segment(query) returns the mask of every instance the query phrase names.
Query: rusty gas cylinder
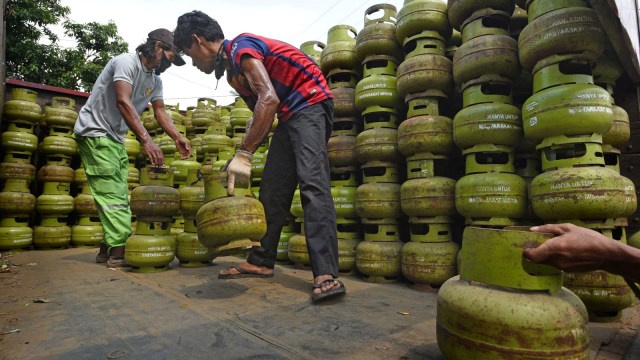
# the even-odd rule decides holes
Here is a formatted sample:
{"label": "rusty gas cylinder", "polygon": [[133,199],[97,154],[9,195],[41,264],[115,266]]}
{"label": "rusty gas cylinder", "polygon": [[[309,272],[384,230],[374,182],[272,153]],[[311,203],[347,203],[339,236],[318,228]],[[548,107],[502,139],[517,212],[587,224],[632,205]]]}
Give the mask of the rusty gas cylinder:
{"label": "rusty gas cylinder", "polygon": [[356,87],[355,100],[355,104],[358,111],[362,112],[369,107],[402,108],[403,102],[397,92],[397,80],[396,76],[398,65],[397,60],[388,56],[370,56],[364,64],[363,77],[358,83]]}
{"label": "rusty gas cylinder", "polygon": [[356,52],[356,41],[357,33],[356,29],[349,25],[335,25],[329,29],[327,37],[327,46],[322,50],[320,58],[320,67],[324,74],[328,74],[330,70],[338,68],[343,69],[352,70],[360,68],[360,62],[357,57]]}
{"label": "rusty gas cylinder", "polygon": [[401,185],[392,183],[379,183],[375,182],[359,185],[356,191],[355,204],[355,211],[361,218],[368,219],[397,219],[403,217],[400,199],[400,195]]}
{"label": "rusty gas cylinder", "polygon": [[523,262],[522,248],[545,241],[549,235],[532,233],[527,229],[502,230],[467,227],[464,232],[460,255],[460,276],[450,279],[442,285],[438,293],[437,316],[437,343],[444,356],[449,359],[496,359],[519,358],[560,359],[589,359],[589,343],[587,310],[577,296],[561,286],[562,282],[562,272],[549,266]]}
{"label": "rusty gas cylinder", "polygon": [[456,214],[455,195],[456,181],[448,178],[436,176],[426,177],[410,179],[404,182],[401,186],[401,207],[404,214],[411,217],[452,216]]}
{"label": "rusty gas cylinder", "polygon": [[399,66],[397,72],[397,87],[398,95],[404,99],[410,94],[421,93],[427,90],[438,90],[445,94],[449,95],[453,88],[452,62],[444,56],[444,39],[436,37],[437,35],[433,34],[428,36],[422,34],[414,38],[409,38],[403,49],[407,52],[405,60]]}
{"label": "rusty gas cylinder", "polygon": [[390,4],[378,4],[372,6],[365,10],[364,25],[363,29],[358,34],[356,40],[356,52],[360,60],[364,61],[367,57],[372,56],[387,55],[399,60],[403,58],[402,48],[396,37],[396,26],[397,10],[395,6]]}
{"label": "rusty gas cylinder", "polygon": [[436,31],[442,38],[447,39],[451,36],[452,29],[449,23],[446,4],[440,1],[428,0],[406,0],[397,15],[396,33],[396,37],[399,43],[404,45],[406,39],[415,35],[428,31]]}
{"label": "rusty gas cylinder", "polygon": [[51,104],[46,106],[45,107],[44,121],[48,127],[56,127],[73,128],[75,124],[78,114],[75,110],[75,100],[70,98],[53,96],[51,100]]}
{"label": "rusty gas cylinder", "polygon": [[625,184],[621,176],[610,169],[596,166],[560,168],[540,174],[532,182],[530,196],[533,208],[538,217],[545,220],[590,219],[618,218],[624,214],[627,206],[626,199]]}
{"label": "rusty gas cylinder", "polygon": [[518,40],[520,62],[525,69],[531,70],[541,60],[553,55],[570,54],[594,64],[604,49],[606,38],[595,11],[587,7],[570,7],[548,12],[532,20],[530,14],[530,22],[522,31]]}
{"label": "rusty gas cylinder", "polygon": [[509,0],[490,0],[481,2],[472,0],[448,0],[448,14],[449,20],[453,28],[459,31],[461,30],[463,22],[471,16],[474,12],[489,8],[491,9],[503,11],[510,14],[513,13],[515,6],[514,2]]}
{"label": "rusty gas cylinder", "polygon": [[393,283],[397,282],[401,279],[402,273],[400,259],[400,253],[403,245],[402,241],[360,241],[356,248],[356,268],[362,275],[365,281],[377,283]]}
{"label": "rusty gas cylinder", "polygon": [[426,284],[436,287],[440,286],[449,279],[457,275],[456,259],[460,246],[452,242],[412,242],[405,243],[401,250],[401,267],[403,276],[411,283],[413,287],[418,288],[422,285]]}
{"label": "rusty gas cylinder", "polygon": [[131,271],[143,273],[156,272],[167,270],[170,264],[175,257],[176,243],[174,236],[169,234],[170,230],[168,221],[157,227],[155,226],[160,223],[150,222],[138,222],[136,229],[136,233],[128,238],[125,244],[125,261],[132,267]]}
{"label": "rusty gas cylinder", "polygon": [[19,120],[34,124],[40,121],[42,116],[42,111],[41,107],[37,102],[38,93],[32,90],[23,88],[12,88],[10,94],[10,100],[5,102],[4,107],[3,115],[6,120]]}
{"label": "rusty gas cylinder", "polygon": [[24,217],[28,218],[36,207],[36,197],[32,194],[29,191],[26,180],[12,179],[3,181],[5,182],[1,193],[0,191],[0,210],[3,218],[16,217]]}
{"label": "rusty gas cylinder", "polygon": [[156,168],[148,166],[142,169],[141,180],[142,185],[134,189],[131,193],[131,197],[130,204],[132,213],[138,217],[138,220],[146,218],[169,220],[174,216],[178,216],[180,204],[180,195],[177,189],[172,187],[173,171],[169,168]]}
{"label": "rusty gas cylinder", "polygon": [[520,73],[520,64],[518,60],[518,44],[516,40],[507,35],[487,35],[485,36],[480,36],[463,43],[457,50],[453,59],[453,76],[456,84],[462,85],[468,81],[475,79],[487,74],[492,74],[501,76],[510,79],[516,78]]}
{"label": "rusty gas cylinder", "polygon": [[617,147],[623,147],[628,143],[631,136],[631,132],[629,116],[625,109],[614,104],[612,105],[613,117],[612,127],[608,131],[603,134],[603,144],[608,144]]}
{"label": "rusty gas cylinder", "polygon": [[453,125],[454,140],[460,148],[465,149],[482,144],[489,144],[515,146],[521,142],[523,136],[523,132],[520,108],[512,105],[511,90],[510,83],[503,81],[479,82],[469,82],[463,93],[463,109],[458,112],[454,118]]}
{"label": "rusty gas cylinder", "polygon": [[359,164],[355,156],[356,135],[338,135],[336,136],[332,136],[329,140],[327,146],[328,155],[331,166],[338,167],[355,165]]}
{"label": "rusty gas cylinder", "polygon": [[605,133],[612,127],[613,115],[610,94],[605,90],[595,85],[585,84],[567,84],[549,88],[536,93],[528,99],[523,106],[522,113],[524,134],[527,138],[538,141],[548,137],[563,135],[582,135],[596,133]]}
{"label": "rusty gas cylinder", "polygon": [[[237,190],[241,188],[237,186],[233,196],[226,196],[217,198],[208,202],[201,207],[196,214],[196,218],[198,226],[198,237],[201,243],[210,249],[226,245],[235,240],[242,240],[259,241],[266,232],[266,223],[264,209],[262,205],[253,195],[249,188],[244,196]],[[226,172],[223,180],[226,183]]]}
{"label": "rusty gas cylinder", "polygon": [[374,128],[363,131],[356,137],[355,152],[355,158],[361,163],[366,163],[372,161],[381,161],[396,162],[400,160],[401,156],[398,147],[398,130],[390,128]]}
{"label": "rusty gas cylinder", "polygon": [[455,149],[455,145],[453,141],[453,121],[449,118],[445,116],[439,115],[438,97],[421,97],[417,96],[409,98],[409,109],[406,120],[401,123],[398,128],[398,150],[406,157],[422,153],[448,154]]}
{"label": "rusty gas cylinder", "polygon": [[300,50],[310,57],[316,64],[320,64],[321,60],[321,56],[322,52],[327,45],[318,41],[306,41],[300,45]]}

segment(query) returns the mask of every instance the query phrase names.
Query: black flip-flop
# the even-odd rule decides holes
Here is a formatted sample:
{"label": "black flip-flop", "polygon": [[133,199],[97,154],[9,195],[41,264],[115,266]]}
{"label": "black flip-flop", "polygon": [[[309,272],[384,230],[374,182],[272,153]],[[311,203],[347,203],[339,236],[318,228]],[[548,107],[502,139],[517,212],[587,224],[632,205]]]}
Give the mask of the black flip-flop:
{"label": "black flip-flop", "polygon": [[340,295],[344,295],[346,293],[346,289],[344,284],[341,280],[335,279],[328,279],[319,284],[314,284],[312,289],[321,289],[323,284],[330,282],[337,282],[339,285],[339,287],[332,287],[330,290],[316,294],[317,293],[312,293],[312,301],[315,303],[320,301],[324,299],[335,297]]}
{"label": "black flip-flop", "polygon": [[273,273],[267,274],[262,274],[248,271],[239,267],[240,266],[231,266],[230,268],[236,269],[239,272],[235,274],[218,274],[218,279],[231,279],[248,278],[252,277],[257,278],[271,278],[275,275]]}

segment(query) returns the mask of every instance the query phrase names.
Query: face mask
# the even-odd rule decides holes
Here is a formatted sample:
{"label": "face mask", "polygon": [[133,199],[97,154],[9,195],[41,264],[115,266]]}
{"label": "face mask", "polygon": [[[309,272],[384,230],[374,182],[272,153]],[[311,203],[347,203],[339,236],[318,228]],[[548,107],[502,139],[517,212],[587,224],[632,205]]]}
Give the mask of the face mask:
{"label": "face mask", "polygon": [[160,75],[162,73],[172,65],[171,61],[169,61],[166,57],[166,52],[165,54],[163,50],[163,55],[161,59],[161,63],[160,64],[154,71],[156,75]]}

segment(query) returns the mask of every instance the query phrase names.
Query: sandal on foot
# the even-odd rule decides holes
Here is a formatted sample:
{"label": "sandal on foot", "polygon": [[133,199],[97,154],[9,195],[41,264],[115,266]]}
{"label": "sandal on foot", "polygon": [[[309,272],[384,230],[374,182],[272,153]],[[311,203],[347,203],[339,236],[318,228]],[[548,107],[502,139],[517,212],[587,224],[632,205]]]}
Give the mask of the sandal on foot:
{"label": "sandal on foot", "polygon": [[274,276],[274,273],[263,274],[249,271],[242,268],[238,266],[232,266],[226,270],[235,269],[239,273],[229,274],[218,274],[218,279],[229,279],[248,278],[252,277],[257,278],[270,278]]}
{"label": "sandal on foot", "polygon": [[330,282],[336,282],[340,285],[337,287],[335,286],[325,292],[317,293],[312,292],[312,300],[314,303],[319,301],[325,299],[333,297],[340,295],[345,295],[346,291],[344,283],[340,280],[336,279],[327,279],[321,283],[313,285],[313,289],[322,289],[322,286]]}

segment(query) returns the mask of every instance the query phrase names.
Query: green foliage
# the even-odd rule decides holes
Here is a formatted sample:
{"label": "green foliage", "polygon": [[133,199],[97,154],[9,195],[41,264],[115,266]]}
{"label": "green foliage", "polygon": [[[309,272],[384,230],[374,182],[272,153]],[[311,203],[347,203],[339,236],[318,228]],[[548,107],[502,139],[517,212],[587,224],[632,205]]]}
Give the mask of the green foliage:
{"label": "green foliage", "polygon": [[[60,4],[60,0],[8,0],[6,10],[7,36],[6,51],[6,60],[7,76],[16,79],[77,90],[90,91],[95,81],[109,59],[128,50],[128,44],[118,35],[117,26],[112,22],[105,24],[93,22],[84,24],[76,23],[68,18],[71,9]],[[59,39],[52,27],[61,24],[66,36],[75,40],[76,46],[72,48],[63,48],[58,43]]]}

